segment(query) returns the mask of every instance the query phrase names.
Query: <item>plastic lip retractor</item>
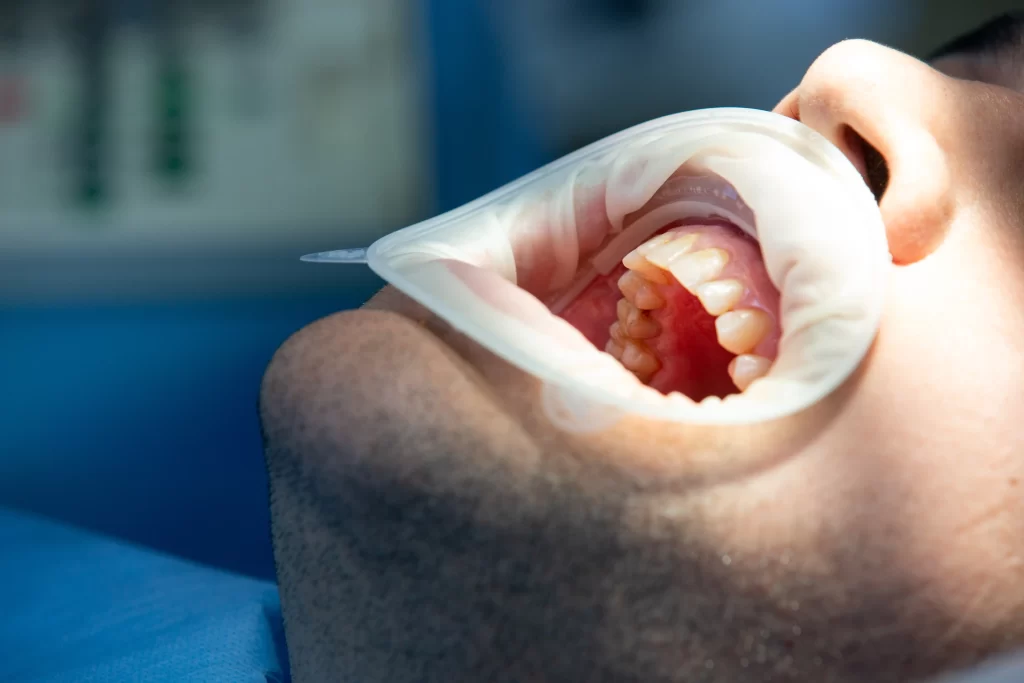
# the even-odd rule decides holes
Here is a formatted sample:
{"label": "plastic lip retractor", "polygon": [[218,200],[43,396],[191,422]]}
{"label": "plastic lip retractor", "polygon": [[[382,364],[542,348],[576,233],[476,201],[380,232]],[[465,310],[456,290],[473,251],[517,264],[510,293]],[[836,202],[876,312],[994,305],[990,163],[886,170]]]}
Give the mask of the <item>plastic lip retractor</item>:
{"label": "plastic lip retractor", "polygon": [[[859,172],[835,145],[802,123],[770,112],[745,109],[712,109],[677,114],[633,127],[575,152],[456,209],[381,237],[366,249],[343,249],[307,255],[303,261],[366,265],[380,277],[486,349],[535,378],[552,394],[543,406],[551,419],[572,429],[601,429],[618,415],[693,424],[737,425],[778,419],[809,407],[837,388],[863,360],[879,330],[892,262],[878,205]],[[669,221],[682,218],[725,216],[736,215],[735,225],[758,241],[769,278],[783,295],[780,310],[783,334],[772,369],[742,392],[697,403],[680,393],[664,394],[642,383],[617,360],[602,352],[530,290],[546,294],[576,287],[574,280],[592,277]],[[521,256],[547,258],[541,271],[548,280],[520,290]],[[682,178],[664,204],[627,226],[627,217],[643,209],[672,177]],[[607,244],[580,271],[580,229],[596,244]]]}

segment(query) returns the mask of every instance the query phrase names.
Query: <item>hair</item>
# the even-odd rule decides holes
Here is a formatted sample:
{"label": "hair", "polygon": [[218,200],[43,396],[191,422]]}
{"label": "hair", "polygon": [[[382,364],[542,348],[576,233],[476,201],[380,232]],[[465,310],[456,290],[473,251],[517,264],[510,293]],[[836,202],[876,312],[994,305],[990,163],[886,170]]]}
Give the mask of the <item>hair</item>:
{"label": "hair", "polygon": [[926,62],[953,56],[992,56],[999,55],[1007,51],[1024,47],[1024,11],[1018,11],[1001,14],[969,32],[958,37],[943,45],[928,56]]}

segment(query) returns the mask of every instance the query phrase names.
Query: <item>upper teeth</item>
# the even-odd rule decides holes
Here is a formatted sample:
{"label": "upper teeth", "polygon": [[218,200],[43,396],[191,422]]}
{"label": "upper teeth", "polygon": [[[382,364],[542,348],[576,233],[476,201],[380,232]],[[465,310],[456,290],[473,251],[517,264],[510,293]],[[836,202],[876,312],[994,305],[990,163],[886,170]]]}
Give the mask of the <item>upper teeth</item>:
{"label": "upper teeth", "polygon": [[624,297],[631,303],[639,309],[650,310],[663,306],[665,302],[661,295],[655,289],[655,285],[633,270],[629,270],[619,279],[618,286]]}
{"label": "upper teeth", "polygon": [[605,350],[621,362],[627,369],[631,371],[642,381],[648,381],[660,368],[660,364],[656,357],[641,340],[655,336],[660,332],[659,324],[624,298],[617,303],[617,320],[609,329],[610,337]]}
{"label": "upper teeth", "polygon": [[632,251],[621,261],[629,270],[618,280],[618,286],[624,297],[618,304],[618,321],[613,325],[612,337],[607,350],[642,379],[649,378],[661,365],[640,340],[652,338],[660,332],[659,324],[643,312],[665,306],[665,300],[658,287],[669,282],[669,273],[685,288],[697,297],[706,311],[715,317],[716,334],[720,346],[737,355],[729,367],[729,374],[742,392],[755,380],[768,372],[771,362],[768,358],[750,353],[772,332],[773,320],[765,311],[754,308],[736,308],[747,292],[746,286],[736,278],[717,279],[729,263],[729,253],[716,247],[692,251],[699,238],[699,233],[689,232],[684,234],[663,234],[649,240]]}
{"label": "upper teeth", "polygon": [[771,330],[772,320],[762,311],[756,309],[748,308],[729,311],[717,317],[715,322],[718,342],[721,346],[732,353],[741,354],[752,351],[767,335]]}
{"label": "upper teeth", "polygon": [[648,280],[660,284],[668,284],[670,279],[667,273],[648,260],[639,250],[635,250],[625,256],[622,262],[625,267],[641,275]]}
{"label": "upper teeth", "polygon": [[707,282],[697,287],[696,294],[707,312],[712,315],[720,315],[732,309],[741,300],[745,293],[745,286],[736,279],[724,279],[720,280]]}
{"label": "upper teeth", "polygon": [[771,364],[770,360],[761,356],[746,354],[737,355],[729,364],[729,373],[737,387],[742,391],[746,390],[753,381],[767,374]]}
{"label": "upper teeth", "polygon": [[723,249],[711,248],[695,252],[683,254],[669,263],[668,269],[683,286],[692,293],[696,293],[696,288],[700,285],[711,281],[721,274],[729,260],[729,256]]}
{"label": "upper teeth", "polygon": [[661,329],[659,324],[623,297],[618,303],[617,308],[618,321],[625,334],[634,339],[646,339],[654,337],[660,333]]}
{"label": "upper teeth", "polygon": [[662,269],[668,270],[673,262],[681,256],[689,252],[697,240],[698,235],[691,233],[673,239],[665,234],[658,237],[668,237],[668,239],[662,240],[655,239],[640,247],[628,256],[634,253],[644,257],[648,261]]}

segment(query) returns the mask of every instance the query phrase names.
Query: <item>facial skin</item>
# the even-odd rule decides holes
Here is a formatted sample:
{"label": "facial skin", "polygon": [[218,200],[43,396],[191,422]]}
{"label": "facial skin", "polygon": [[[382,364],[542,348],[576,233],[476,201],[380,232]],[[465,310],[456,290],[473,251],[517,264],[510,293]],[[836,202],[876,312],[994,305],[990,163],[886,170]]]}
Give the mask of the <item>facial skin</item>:
{"label": "facial skin", "polygon": [[[954,78],[906,55],[864,41],[849,41],[825,51],[777,108],[836,141],[860,168],[868,168],[852,130],[886,159],[890,183],[880,203],[894,259],[887,309],[873,352],[845,386],[804,414],[758,427],[693,427],[629,420],[591,437],[564,434],[546,423],[536,382],[459,335],[401,294],[387,287],[360,311],[339,313],[302,330],[282,347],[268,369],[260,397],[270,481],[274,541],[292,670],[295,681],[452,682],[782,681],[907,683],[1024,646],[1024,143],[1024,96],[1008,87]],[[953,56],[936,63],[948,74],[967,76],[975,58]]]}

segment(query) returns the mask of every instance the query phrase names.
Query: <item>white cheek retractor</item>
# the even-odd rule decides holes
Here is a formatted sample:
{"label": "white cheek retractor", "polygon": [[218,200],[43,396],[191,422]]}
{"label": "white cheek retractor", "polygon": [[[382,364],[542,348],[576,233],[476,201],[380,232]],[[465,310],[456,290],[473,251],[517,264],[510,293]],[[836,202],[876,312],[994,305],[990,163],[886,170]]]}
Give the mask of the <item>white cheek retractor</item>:
{"label": "white cheek retractor", "polygon": [[[685,423],[737,424],[776,419],[807,408],[833,391],[857,368],[877,334],[891,261],[882,220],[873,196],[852,164],[827,140],[799,122],[760,110],[710,109],[666,117],[633,128],[586,147],[458,209],[383,237],[366,250],[352,249],[313,255],[306,260],[368,264],[379,276],[494,353],[539,379],[546,386],[542,400],[551,419],[567,430],[603,429],[625,413]],[[781,293],[779,353],[769,372],[742,393],[696,402],[680,394],[664,395],[645,385],[544,305],[587,283],[670,220],[723,216],[758,240],[769,277]],[[669,202],[658,207],[657,220],[641,219],[622,230],[628,216],[642,208],[668,180],[681,174],[715,181],[682,183]]]}

